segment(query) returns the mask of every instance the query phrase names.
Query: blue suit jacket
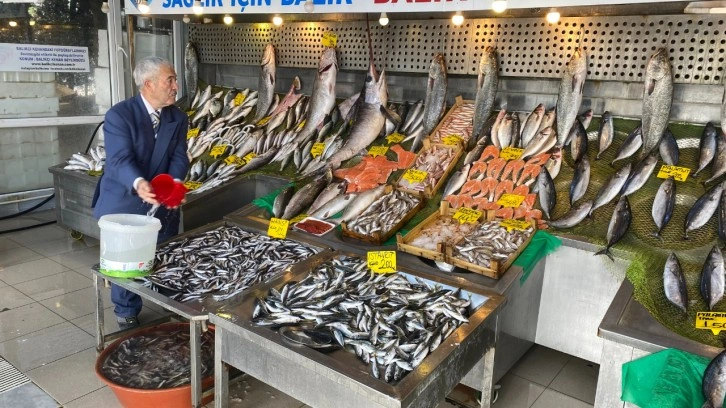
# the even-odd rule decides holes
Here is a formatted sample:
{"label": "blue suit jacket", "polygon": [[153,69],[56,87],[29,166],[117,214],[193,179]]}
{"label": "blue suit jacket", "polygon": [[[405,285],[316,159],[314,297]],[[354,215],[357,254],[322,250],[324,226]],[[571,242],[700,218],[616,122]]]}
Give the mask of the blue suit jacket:
{"label": "blue suit jacket", "polygon": [[[156,139],[150,117],[139,94],[115,105],[106,113],[103,127],[106,153],[104,172],[97,186],[92,204],[95,218],[108,214],[121,213],[146,214],[151,207],[140,199],[133,188],[133,182],[138,176],[150,181],[157,175],[167,173],[177,179],[184,179],[188,171],[189,163],[186,152],[186,136],[188,128],[188,119],[186,114],[173,105],[163,108],[160,113],[160,124]],[[162,221],[162,229],[159,235],[165,239],[178,233],[179,210],[169,211],[162,207],[154,215]]]}

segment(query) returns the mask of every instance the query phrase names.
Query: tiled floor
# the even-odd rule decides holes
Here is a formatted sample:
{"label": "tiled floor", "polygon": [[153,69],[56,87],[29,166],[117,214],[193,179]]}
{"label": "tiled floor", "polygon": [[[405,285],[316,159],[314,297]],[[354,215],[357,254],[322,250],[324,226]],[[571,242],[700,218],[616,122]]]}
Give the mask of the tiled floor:
{"label": "tiled floor", "polygon": [[[69,408],[121,407],[112,391],[95,376],[94,303],[90,266],[98,262],[98,241],[92,239],[72,240],[68,231],[55,225],[0,235],[0,355],[33,381],[0,394],[0,407],[39,408],[63,406]],[[534,346],[500,382],[501,388],[495,408],[572,408],[591,407],[594,402],[598,365],[540,346]],[[250,377],[244,377],[230,386],[230,407],[301,408],[302,403]],[[55,218],[54,211],[0,221],[0,231],[22,227]],[[466,387],[459,387],[451,396],[459,405],[443,402],[440,408],[471,405],[475,398]],[[117,330],[107,290],[104,297],[106,332]],[[161,317],[162,310],[154,306],[145,306],[140,317],[143,322]]]}

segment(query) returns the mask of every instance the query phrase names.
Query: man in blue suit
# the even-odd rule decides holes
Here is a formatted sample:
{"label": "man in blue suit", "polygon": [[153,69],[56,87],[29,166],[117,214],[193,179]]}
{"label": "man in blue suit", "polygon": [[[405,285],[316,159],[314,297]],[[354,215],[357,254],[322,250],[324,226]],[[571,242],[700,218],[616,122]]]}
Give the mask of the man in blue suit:
{"label": "man in blue suit", "polygon": [[[131,214],[147,214],[152,205],[159,205],[150,182],[156,175],[166,173],[179,180],[184,179],[188,171],[189,161],[186,152],[186,136],[188,128],[187,115],[174,105],[178,90],[176,74],[172,65],[166,60],[156,57],[147,57],[137,63],[132,75],[141,94],[114,105],[106,114],[103,131],[107,156],[103,175],[97,186],[93,201],[94,215],[97,219],[106,214],[126,213]],[[132,328],[139,325],[138,316],[142,306],[142,298],[113,284],[111,295],[120,329]],[[159,208],[155,216],[161,220],[162,228],[157,236],[160,243],[178,233],[179,212],[174,209]]]}

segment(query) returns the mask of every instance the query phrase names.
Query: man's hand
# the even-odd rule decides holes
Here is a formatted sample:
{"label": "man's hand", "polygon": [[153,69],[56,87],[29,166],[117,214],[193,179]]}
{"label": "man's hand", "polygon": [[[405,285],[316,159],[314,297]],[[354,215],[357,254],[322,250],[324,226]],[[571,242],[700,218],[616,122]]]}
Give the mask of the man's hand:
{"label": "man's hand", "polygon": [[144,201],[150,204],[155,205],[159,205],[159,203],[156,199],[156,195],[154,194],[153,189],[150,183],[146,180],[142,180],[138,183],[136,191],[140,198]]}

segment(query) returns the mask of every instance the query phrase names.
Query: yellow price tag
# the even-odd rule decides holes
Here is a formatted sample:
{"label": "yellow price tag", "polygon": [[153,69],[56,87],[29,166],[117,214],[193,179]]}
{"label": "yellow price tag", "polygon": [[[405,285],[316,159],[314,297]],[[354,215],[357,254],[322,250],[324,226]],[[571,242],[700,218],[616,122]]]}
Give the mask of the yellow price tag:
{"label": "yellow price tag", "polygon": [[238,106],[242,104],[245,101],[246,97],[244,94],[240,93],[239,93],[235,96],[234,101],[234,106]]}
{"label": "yellow price tag", "polygon": [[509,207],[516,208],[520,206],[524,200],[526,196],[504,193],[497,202],[497,204],[503,207]]}
{"label": "yellow price tag", "polygon": [[517,148],[511,147],[505,147],[500,153],[499,157],[504,159],[508,161],[511,160],[515,160],[520,158],[524,150],[524,149]]}
{"label": "yellow price tag", "polygon": [[187,137],[187,141],[188,140],[199,135],[200,129],[198,128],[194,128],[192,129],[188,129]]}
{"label": "yellow price tag", "polygon": [[218,145],[214,147],[213,147],[210,152],[210,156],[216,159],[217,158],[222,155],[226,152],[228,146],[226,145]]}
{"label": "yellow price tag", "polygon": [[695,324],[695,328],[700,329],[707,330],[711,330],[714,335],[718,335],[722,330],[726,329],[726,313],[720,312],[697,312]]}
{"label": "yellow price tag", "polygon": [[250,161],[256,157],[256,154],[253,152],[251,152],[244,156],[242,159],[243,160],[245,164],[250,162]]}
{"label": "yellow price tag", "polygon": [[414,169],[407,169],[403,175],[403,179],[408,181],[413,184],[415,183],[419,183],[423,182],[426,178],[428,174],[426,171]]}
{"label": "yellow price tag", "polygon": [[299,222],[308,217],[308,215],[303,213],[291,219],[290,222],[292,224]]}
{"label": "yellow price tag", "polygon": [[268,236],[272,238],[285,239],[288,231],[289,223],[291,223],[287,220],[272,217],[270,220],[270,223],[268,229]]}
{"label": "yellow price tag", "polygon": [[189,118],[190,117],[194,116],[196,112],[195,110],[190,110],[185,113],[187,114]]}
{"label": "yellow price tag", "polygon": [[194,181],[186,181],[188,182],[184,182],[184,185],[187,190],[190,191],[194,190],[198,188],[203,184],[202,182]]}
{"label": "yellow price tag", "polygon": [[371,251],[367,253],[367,267],[376,273],[394,273],[397,271],[396,260],[396,251]]}
{"label": "yellow price tag", "polygon": [[657,177],[662,179],[666,179],[672,176],[676,181],[685,182],[691,170],[691,168],[668,165],[663,164],[657,175]]}
{"label": "yellow price tag", "polygon": [[334,33],[329,31],[324,33],[323,34],[321,41],[322,45],[325,47],[335,48],[337,44],[338,35]]}
{"label": "yellow price tag", "polygon": [[475,223],[481,216],[483,212],[476,210],[469,208],[461,207],[454,213],[453,219],[459,220],[460,224],[469,223]]}
{"label": "yellow price tag", "polygon": [[526,221],[510,219],[500,221],[500,226],[504,227],[510,232],[513,230],[526,231],[530,226],[531,228],[531,223]]}
{"label": "yellow price tag", "polygon": [[374,157],[378,156],[382,156],[386,154],[388,150],[388,146],[372,146],[369,151],[368,153],[369,155]]}
{"label": "yellow price tag", "polygon": [[235,155],[230,155],[223,161],[228,165],[235,165],[238,167],[240,167],[246,164],[245,160]]}
{"label": "yellow price tag", "polygon": [[268,116],[264,117],[257,122],[257,126],[263,126],[265,125],[271,120],[272,116]]}
{"label": "yellow price tag", "polygon": [[305,126],[306,120],[303,120],[298,124],[297,129],[299,130],[303,128]]}
{"label": "yellow price tag", "polygon": [[461,135],[456,134],[452,134],[442,138],[442,142],[446,145],[459,145],[462,140],[462,139]]}
{"label": "yellow price tag", "polygon": [[86,173],[90,176],[94,176],[95,177],[100,176],[103,174],[103,170],[90,170]]}
{"label": "yellow price tag", "polygon": [[323,152],[325,148],[325,143],[314,143],[311,149],[311,154],[313,158],[320,156]]}
{"label": "yellow price tag", "polygon": [[387,136],[386,139],[389,144],[398,143],[400,143],[405,137],[405,136],[399,133],[395,132]]}

